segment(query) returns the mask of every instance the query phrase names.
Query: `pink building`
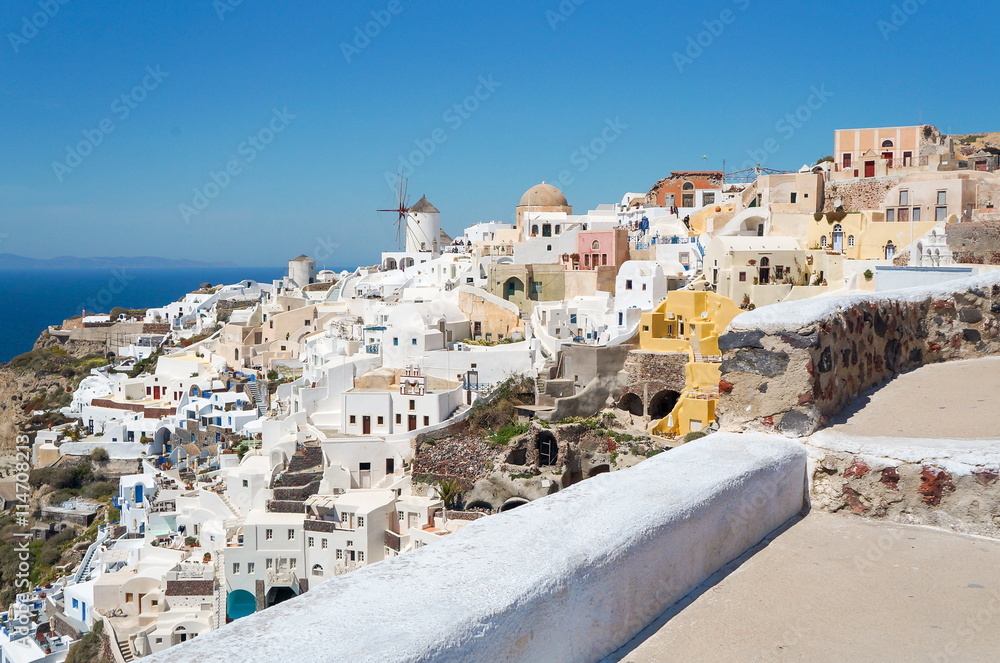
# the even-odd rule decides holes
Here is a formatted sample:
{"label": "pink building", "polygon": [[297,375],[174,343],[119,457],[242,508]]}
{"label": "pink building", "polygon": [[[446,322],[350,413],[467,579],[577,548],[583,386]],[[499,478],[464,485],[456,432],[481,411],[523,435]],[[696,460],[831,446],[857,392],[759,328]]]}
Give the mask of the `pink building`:
{"label": "pink building", "polygon": [[618,266],[629,259],[628,229],[623,227],[609,229],[582,231],[578,233],[577,254],[562,256],[562,262],[568,269],[579,270],[589,270],[602,266]]}

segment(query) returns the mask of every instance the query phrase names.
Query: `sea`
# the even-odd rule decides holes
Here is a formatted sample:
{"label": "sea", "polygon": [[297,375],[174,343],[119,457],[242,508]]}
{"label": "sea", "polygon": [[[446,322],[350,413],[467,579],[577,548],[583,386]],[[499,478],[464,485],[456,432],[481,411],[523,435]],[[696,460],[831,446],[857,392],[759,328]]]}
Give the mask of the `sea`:
{"label": "sea", "polygon": [[0,270],[0,362],[5,362],[20,354],[31,350],[36,339],[43,330],[85,310],[89,313],[108,313],[113,307],[134,308],[147,308],[163,306],[198,288],[202,283],[231,284],[247,279],[267,283],[285,276],[286,267],[228,268],[120,268]]}

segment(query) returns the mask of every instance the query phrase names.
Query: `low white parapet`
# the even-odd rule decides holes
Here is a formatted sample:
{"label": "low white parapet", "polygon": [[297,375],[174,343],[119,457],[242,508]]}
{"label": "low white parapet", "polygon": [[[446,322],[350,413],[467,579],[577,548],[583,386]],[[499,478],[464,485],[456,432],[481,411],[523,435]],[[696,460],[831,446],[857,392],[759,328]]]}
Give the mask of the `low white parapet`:
{"label": "low white parapet", "polygon": [[640,630],[729,561],[735,559],[803,508],[806,480],[806,452],[800,445],[778,436],[716,434],[656,456],[632,468],[598,476],[511,511],[478,520],[440,542],[331,580],[301,596],[145,659],[151,662],[223,662],[249,657],[255,660],[292,660],[297,663],[362,662],[544,661],[548,663],[598,661],[633,638]]}

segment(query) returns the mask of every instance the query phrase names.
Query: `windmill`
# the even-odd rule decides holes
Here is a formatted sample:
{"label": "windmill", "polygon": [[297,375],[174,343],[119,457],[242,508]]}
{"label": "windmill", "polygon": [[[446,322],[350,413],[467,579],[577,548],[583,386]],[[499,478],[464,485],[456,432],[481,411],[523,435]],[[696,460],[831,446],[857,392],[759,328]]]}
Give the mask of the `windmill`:
{"label": "windmill", "polygon": [[381,212],[393,212],[397,213],[396,228],[396,235],[397,245],[401,250],[404,246],[404,234],[406,231],[407,218],[410,212],[407,195],[408,187],[408,181],[400,174],[398,177],[398,183],[394,190],[397,200],[397,207],[394,209],[381,209],[376,211]]}

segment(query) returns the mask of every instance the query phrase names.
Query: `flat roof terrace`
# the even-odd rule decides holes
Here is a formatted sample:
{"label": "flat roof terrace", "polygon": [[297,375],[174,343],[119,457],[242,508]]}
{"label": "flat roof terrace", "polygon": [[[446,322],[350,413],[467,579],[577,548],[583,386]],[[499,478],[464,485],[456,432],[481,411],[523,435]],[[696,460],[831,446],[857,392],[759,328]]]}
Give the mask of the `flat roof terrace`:
{"label": "flat roof terrace", "polygon": [[1000,637],[1000,542],[924,527],[892,524],[815,511],[773,534],[748,553],[722,569],[604,662],[661,663],[668,661],[804,661],[879,660],[991,662],[998,660]]}

